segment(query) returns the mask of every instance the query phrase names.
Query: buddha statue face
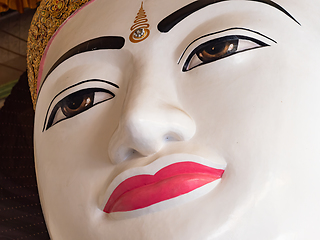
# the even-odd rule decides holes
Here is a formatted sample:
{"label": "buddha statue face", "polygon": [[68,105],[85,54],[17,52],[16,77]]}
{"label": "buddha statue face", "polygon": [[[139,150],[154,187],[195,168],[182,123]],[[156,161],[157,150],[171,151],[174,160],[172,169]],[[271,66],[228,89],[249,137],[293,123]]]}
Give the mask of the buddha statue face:
{"label": "buddha statue face", "polygon": [[35,155],[40,197],[47,225],[53,240],[122,239],[213,239],[221,240],[240,239],[255,240],[318,239],[320,207],[319,175],[320,163],[320,86],[319,75],[320,3],[315,0],[300,1],[286,0],[219,1],[161,0],[152,1],[146,0],[95,0],[86,5],[64,23],[53,38],[44,57],[35,120]]}

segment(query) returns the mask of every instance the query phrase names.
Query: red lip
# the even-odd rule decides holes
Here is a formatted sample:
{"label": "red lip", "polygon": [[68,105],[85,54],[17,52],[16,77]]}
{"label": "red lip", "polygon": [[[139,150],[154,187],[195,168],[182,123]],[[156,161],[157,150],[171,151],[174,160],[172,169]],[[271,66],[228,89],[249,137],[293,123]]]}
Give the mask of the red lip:
{"label": "red lip", "polygon": [[193,162],[179,162],[167,166],[161,169],[153,175],[144,174],[131,177],[125,180],[118,185],[112,193],[103,211],[107,213],[130,211],[144,208],[159,202],[180,196],[196,189],[206,184],[221,178],[224,172],[224,169],[217,169]]}

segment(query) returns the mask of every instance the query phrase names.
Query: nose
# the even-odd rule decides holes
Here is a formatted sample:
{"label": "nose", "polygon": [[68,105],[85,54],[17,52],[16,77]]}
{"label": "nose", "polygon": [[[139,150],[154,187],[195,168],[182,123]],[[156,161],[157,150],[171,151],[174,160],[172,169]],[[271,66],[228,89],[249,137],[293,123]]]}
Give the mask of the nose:
{"label": "nose", "polygon": [[192,138],[196,130],[196,126],[193,120],[183,108],[179,101],[174,83],[174,81],[169,82],[161,81],[160,82],[152,81],[142,81],[131,86],[128,92],[119,124],[109,143],[109,156],[112,163],[116,164],[131,158],[135,154],[146,157],[154,154],[161,150],[163,146],[173,141],[186,141]]}

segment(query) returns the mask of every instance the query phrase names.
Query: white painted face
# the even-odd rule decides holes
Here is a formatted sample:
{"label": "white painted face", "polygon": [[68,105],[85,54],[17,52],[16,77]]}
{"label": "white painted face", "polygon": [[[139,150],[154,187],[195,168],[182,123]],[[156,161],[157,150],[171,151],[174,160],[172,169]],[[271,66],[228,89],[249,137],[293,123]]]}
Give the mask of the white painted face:
{"label": "white painted face", "polygon": [[[269,1],[225,1],[200,7],[202,1],[188,7],[189,14],[166,32],[163,27],[174,20],[165,17],[192,2],[187,0],[144,0],[143,7],[146,14],[145,37],[139,38],[144,32],[136,32],[136,40],[145,39],[135,43],[129,39],[134,21],[141,6],[141,0],[96,0],[81,10],[62,27],[53,40],[45,59],[42,77],[43,84],[39,94],[35,120],[35,154],[40,196],[47,224],[53,240],[152,239],[208,239],[223,240],[238,239],[255,240],[318,239],[320,208],[319,174],[320,164],[320,82],[319,78],[320,28],[319,14],[320,1],[275,0],[279,6]],[[99,46],[93,46],[94,50],[81,52],[63,61],[44,79],[50,69],[58,59],[75,46],[98,37],[104,37]],[[158,173],[157,177],[153,177],[155,184],[142,187],[147,182],[143,177]],[[117,199],[106,207],[109,198],[114,191]],[[78,110],[67,99],[84,104]],[[211,171],[217,174],[216,180],[210,179]],[[78,100],[71,94],[78,92]],[[210,174],[202,174],[208,169]]]}

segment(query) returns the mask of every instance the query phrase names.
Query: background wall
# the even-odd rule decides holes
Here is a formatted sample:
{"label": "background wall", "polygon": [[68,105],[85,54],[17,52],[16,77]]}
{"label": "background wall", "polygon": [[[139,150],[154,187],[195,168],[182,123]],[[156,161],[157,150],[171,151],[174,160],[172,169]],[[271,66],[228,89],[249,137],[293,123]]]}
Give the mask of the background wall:
{"label": "background wall", "polygon": [[17,81],[22,73],[26,70],[26,59],[27,39],[29,27],[35,10],[33,9],[25,9],[23,14],[18,13],[20,12],[10,10],[7,12],[0,14],[0,108],[3,104],[4,100],[2,95],[7,95],[8,87],[14,85],[11,81]]}

